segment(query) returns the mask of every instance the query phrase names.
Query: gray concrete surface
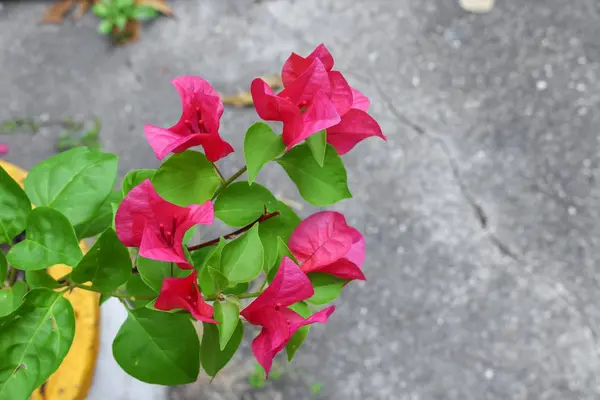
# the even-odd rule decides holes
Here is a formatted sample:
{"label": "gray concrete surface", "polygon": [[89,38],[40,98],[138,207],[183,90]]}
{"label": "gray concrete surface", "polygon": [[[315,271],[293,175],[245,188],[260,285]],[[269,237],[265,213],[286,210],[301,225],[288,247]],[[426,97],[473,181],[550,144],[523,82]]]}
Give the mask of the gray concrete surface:
{"label": "gray concrete surface", "polygon": [[[319,42],[325,42],[335,54],[337,64],[373,101],[374,112],[390,141],[369,140],[345,157],[355,198],[336,205],[367,237],[367,284],[352,284],[337,303],[339,307],[329,324],[312,329],[309,343],[293,363],[293,371],[261,390],[251,390],[245,381],[252,364],[248,350],[210,386],[205,381],[172,391],[172,399],[310,399],[307,383],[323,382],[323,399],[489,400],[512,399],[600,399],[598,332],[600,328],[599,213],[599,128],[600,7],[595,0],[503,0],[488,15],[467,14],[453,0],[222,0],[184,1],[173,1],[177,20],[162,19],[145,27],[141,42],[122,48],[112,48],[96,35],[93,16],[57,27],[35,25],[44,5],[5,3],[0,15],[0,120],[22,116],[100,116],[104,124],[102,137],[105,149],[121,154],[121,170],[158,165],[142,135],[143,123],[170,124],[179,116],[178,99],[168,80],[177,74],[202,74],[224,93],[246,88],[253,76],[276,71],[291,50],[306,53]],[[7,159],[29,168],[51,152],[57,131],[48,130],[37,136],[17,135],[7,138],[12,147]],[[220,163],[229,174],[242,164],[241,147],[245,126],[258,119],[253,110],[227,110],[221,131],[239,152]],[[260,178],[283,197],[299,200],[294,187],[275,165],[266,169]]]}

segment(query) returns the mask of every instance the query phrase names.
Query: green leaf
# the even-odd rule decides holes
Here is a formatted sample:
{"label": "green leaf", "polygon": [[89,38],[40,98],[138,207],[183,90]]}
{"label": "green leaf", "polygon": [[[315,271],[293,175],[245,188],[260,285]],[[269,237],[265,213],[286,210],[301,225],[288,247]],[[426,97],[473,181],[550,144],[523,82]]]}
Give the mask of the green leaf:
{"label": "green leaf", "polygon": [[249,283],[247,282],[243,282],[245,283],[239,283],[234,286],[223,291],[224,294],[229,294],[238,295],[247,292],[249,287]]}
{"label": "green leaf", "polygon": [[109,8],[106,4],[100,3],[96,3],[93,7],[93,11],[98,17],[103,18],[109,15]]}
{"label": "green leaf", "polygon": [[32,203],[38,206],[46,206],[60,211],[75,225],[82,223],[91,218],[110,193],[115,182],[117,174],[117,155],[93,151],[84,147],[80,147],[59,154],[45,160],[34,167],[26,178],[24,188]]}
{"label": "green leaf", "polygon": [[133,0],[114,0],[116,7],[120,9],[129,7],[133,5],[134,5],[135,1]]}
{"label": "green leaf", "polygon": [[137,261],[137,269],[142,279],[154,292],[159,293],[162,286],[162,283],[165,278],[171,277],[171,268],[173,269],[174,277],[182,278],[189,275],[191,271],[181,269],[176,265],[168,262],[159,261],[153,260],[138,256]]}
{"label": "green leaf", "polygon": [[317,206],[325,206],[333,204],[341,200],[352,197],[347,184],[347,175],[342,160],[331,145],[327,146],[323,167],[320,167],[312,155],[310,150],[307,144],[302,144],[295,147],[279,159],[277,161],[284,169],[288,175],[296,185],[302,197],[311,204]]}
{"label": "green leaf", "polygon": [[314,295],[306,301],[316,305],[326,304],[336,299],[341,294],[343,287],[348,281],[328,274],[318,273],[310,273],[308,276],[314,289]]}
{"label": "green leaf", "polygon": [[27,217],[31,210],[31,205],[27,196],[19,184],[12,179],[4,169],[0,165],[0,243],[12,243],[13,238],[24,230]]}
{"label": "green leaf", "polygon": [[111,203],[112,215],[112,229],[116,231],[115,219],[119,206],[119,204],[113,203]]}
{"label": "green leaf", "polygon": [[113,28],[113,24],[112,21],[108,20],[102,20],[99,24],[97,29],[100,34],[106,35],[111,33]]}
{"label": "green leaf", "polygon": [[100,294],[99,299],[99,305],[102,305],[103,303],[111,298],[111,296],[106,294]]}
{"label": "green leaf", "polygon": [[115,232],[112,228],[107,228],[100,236],[92,247],[74,269],[71,273],[71,278],[74,282],[82,284],[89,281],[95,287],[104,292],[110,292],[126,282],[131,273],[132,265],[128,249],[121,243]]}
{"label": "green leaf", "polygon": [[166,385],[177,385],[194,382],[197,378],[199,371],[199,342],[197,333],[188,316],[166,313],[142,308],[130,311],[127,319],[118,332],[112,346],[114,358],[123,370],[135,378],[148,383]]}
{"label": "green leaf", "polygon": [[25,282],[21,281],[17,281],[13,286],[5,289],[0,290],[0,318],[9,314],[20,306],[23,298],[27,292],[27,286]]}
{"label": "green leaf", "polygon": [[216,376],[221,369],[226,366],[229,361],[238,349],[243,337],[244,328],[243,323],[239,321],[229,341],[223,350],[220,349],[219,342],[219,330],[215,324],[203,323],[203,333],[201,347],[201,358],[202,366],[208,375],[212,377]]}
{"label": "green leaf", "polygon": [[69,266],[75,266],[82,259],[82,253],[73,229],[67,218],[58,211],[45,207],[38,207],[31,212],[27,218],[26,239],[12,247],[7,256],[8,262],[16,268],[24,270],[38,270],[47,268],[56,264],[65,264]]}
{"label": "green leaf", "polygon": [[139,275],[131,274],[125,285],[118,290],[119,293],[134,298],[132,302],[135,308],[139,308],[145,306],[152,301],[152,299],[156,297],[156,294],[153,289],[148,286],[142,279]]}
{"label": "green leaf", "polygon": [[306,143],[311,151],[314,158],[319,166],[323,168],[325,156],[327,148],[327,141],[326,130],[322,130],[310,136],[306,139]]}
{"label": "green leaf", "polygon": [[157,17],[159,12],[155,9],[149,6],[138,6],[133,10],[132,17],[136,19],[143,21],[152,19]]}
{"label": "green leaf", "polygon": [[119,191],[112,191],[109,195],[99,207],[92,218],[81,224],[75,226],[75,230],[79,239],[95,236],[103,232],[112,225],[113,217],[113,211],[112,204],[115,203],[119,204],[122,199],[122,193]]}
{"label": "green leaf", "polygon": [[234,183],[227,187],[219,196],[214,204],[215,216],[227,224],[231,226],[239,227],[244,226],[256,220],[264,214],[265,206],[269,212],[276,205],[276,200],[272,193],[263,186],[256,184],[249,186],[248,182],[243,181]]}
{"label": "green leaf", "polygon": [[276,260],[270,269],[268,270],[265,269],[269,283],[273,281],[274,278],[278,271],[282,261],[285,256],[289,257],[293,261],[298,264],[296,258],[280,236],[277,239],[277,247]]}
{"label": "green leaf", "polygon": [[183,241],[184,244],[187,244],[193,239],[197,232],[197,226],[194,226],[191,228],[184,234]]}
{"label": "green leaf", "polygon": [[2,251],[0,251],[0,286],[2,286],[3,282],[6,280],[7,276],[8,268],[8,264],[6,258],[6,257]]}
{"label": "green leaf", "polygon": [[278,238],[282,239],[284,243],[288,242],[292,232],[297,226],[301,220],[291,208],[281,201],[276,201],[275,210],[279,211],[279,215],[259,224],[259,234],[264,247],[265,259],[264,267],[266,272],[270,270],[275,266],[278,255]]}
{"label": "green leaf", "polygon": [[154,175],[156,170],[152,169],[140,169],[138,170],[133,170],[126,174],[123,180],[122,185],[122,190],[123,196],[126,196],[132,189],[140,184],[147,179],[151,179]]}
{"label": "green leaf", "polygon": [[0,289],[0,318],[5,316],[11,313],[15,308],[13,305],[14,301],[13,293],[12,288],[8,287],[10,288]]}
{"label": "green leaf", "polygon": [[127,16],[124,14],[120,15],[118,15],[115,19],[115,24],[117,27],[119,31],[123,31],[125,29],[127,22]]}
{"label": "green leaf", "polygon": [[70,302],[63,298],[61,294],[45,289],[36,289],[29,293],[20,307],[0,322],[0,386],[0,399],[21,400],[27,400],[35,389],[45,382],[48,377],[58,368],[66,355],[72,343],[75,331],[75,322],[74,313]]}
{"label": "green leaf", "polygon": [[205,155],[195,151],[187,150],[181,153],[174,154],[160,166],[153,177],[152,182],[156,190],[164,199],[172,203],[182,206],[187,206],[191,204],[201,204],[210,199],[211,199],[217,188],[221,182],[212,163],[208,161]]}
{"label": "green leaf", "polygon": [[230,340],[239,322],[239,309],[233,302],[215,302],[214,307],[214,319],[221,323],[218,325],[219,335],[219,342],[220,350],[223,351]]}
{"label": "green leaf", "polygon": [[[214,254],[216,249],[218,245],[221,245],[221,249],[226,244],[225,240],[221,238],[220,242],[216,245],[208,246],[195,250],[191,253],[191,257],[192,263],[197,271],[201,271],[205,267],[208,262],[209,258]],[[219,261],[220,264],[220,258]]]}
{"label": "green leaf", "polygon": [[247,131],[244,141],[244,155],[248,171],[248,179],[250,186],[253,182],[263,166],[277,157],[285,151],[285,145],[282,140],[280,135],[275,134],[269,125],[262,122],[252,124]]}
{"label": "green leaf", "polygon": [[229,282],[227,278],[218,270],[213,268],[209,265],[207,268],[212,278],[214,285],[216,291],[219,292],[223,291],[225,289],[229,286]]}
{"label": "green leaf", "polygon": [[[286,351],[288,362],[291,362],[296,352],[304,342],[308,334],[310,329],[310,325],[299,328],[287,344],[286,347]],[[311,312],[307,304],[303,302],[298,302],[288,307],[302,316],[302,317],[307,318],[311,316]]]}
{"label": "green leaf", "polygon": [[61,285],[45,270],[32,270],[30,271],[26,271],[25,278],[27,283],[32,289],[39,288],[43,288],[54,289],[59,287]]}
{"label": "green leaf", "polygon": [[258,233],[258,224],[256,224],[242,236],[232,241],[225,246],[221,255],[221,270],[230,283],[240,283],[252,281],[259,275],[262,269],[264,259],[263,248]]}
{"label": "green leaf", "polygon": [[16,309],[21,303],[26,294],[27,294],[28,290],[27,284],[23,281],[17,281],[12,287],[12,289],[14,297],[14,309]]}
{"label": "green leaf", "polygon": [[[206,295],[215,295],[219,290],[219,282],[215,282],[215,277],[214,272],[215,270],[220,272],[221,258],[222,252],[227,242],[225,239],[221,238],[217,246],[213,246],[197,250],[192,253],[192,258],[195,268],[199,270],[199,283],[202,293]],[[204,257],[200,260],[200,256]]]}

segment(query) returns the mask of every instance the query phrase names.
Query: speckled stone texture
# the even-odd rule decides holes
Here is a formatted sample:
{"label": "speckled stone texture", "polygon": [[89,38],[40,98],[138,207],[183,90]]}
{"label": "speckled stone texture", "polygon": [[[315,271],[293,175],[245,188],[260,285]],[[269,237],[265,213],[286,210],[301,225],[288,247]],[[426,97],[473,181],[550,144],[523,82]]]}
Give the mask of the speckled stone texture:
{"label": "speckled stone texture", "polygon": [[[99,116],[103,121],[102,138],[106,150],[120,153],[120,171],[158,165],[142,134],[143,123],[167,125],[177,120],[180,104],[169,79],[180,74],[200,74],[226,93],[247,88],[252,77],[277,71],[290,50],[305,54],[324,41],[335,55],[337,65],[359,89],[372,98],[372,110],[389,138],[388,143],[371,138],[345,157],[354,198],[335,205],[367,238],[366,284],[354,283],[346,289],[329,324],[316,326],[288,372],[259,391],[251,389],[245,380],[253,367],[247,340],[242,355],[209,386],[204,376],[197,384],[171,390],[171,399],[311,399],[310,384],[324,383],[320,398],[338,400],[506,400],[590,400],[600,398],[598,340],[600,313],[599,130],[600,4],[595,0],[502,0],[488,14],[468,14],[458,6],[458,0],[201,0],[173,1],[176,19],[160,19],[145,27],[140,43],[113,49],[96,34],[93,16],[61,26],[36,26],[44,5],[29,3],[5,3],[0,15],[0,120],[18,117]],[[57,131],[49,129],[36,136],[16,135],[6,138],[12,147],[7,159],[28,168],[52,153]],[[258,119],[253,110],[226,110],[221,133],[239,151],[219,164],[229,174],[244,162],[241,151],[245,127]],[[301,203],[296,190],[279,167],[269,165],[258,178],[281,196]],[[298,211],[305,216],[314,210],[306,206]]]}

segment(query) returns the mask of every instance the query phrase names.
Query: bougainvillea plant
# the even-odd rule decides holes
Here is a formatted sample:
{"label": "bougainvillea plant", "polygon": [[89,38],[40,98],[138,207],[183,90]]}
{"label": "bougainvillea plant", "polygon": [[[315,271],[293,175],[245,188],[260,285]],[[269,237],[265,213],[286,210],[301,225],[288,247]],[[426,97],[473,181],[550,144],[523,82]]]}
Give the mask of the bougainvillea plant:
{"label": "bougainvillea plant", "polygon": [[[246,166],[226,179],[215,164],[235,150],[220,134],[220,119],[225,109],[218,94],[202,77],[186,76],[172,80],[182,102],[181,120],[169,128],[145,125],[145,135],[157,158],[163,161],[158,169],[134,170],[125,175],[118,190],[114,189],[117,173],[117,156],[79,147],[49,158],[32,168],[22,187],[0,168],[0,242],[8,251],[0,254],[0,399],[24,400],[58,368],[69,349],[75,333],[75,317],[70,302],[62,296],[73,289],[99,292],[101,301],[114,296],[121,301],[129,314],[112,344],[116,362],[133,377],[153,384],[174,385],[196,381],[201,368],[213,378],[235,354],[249,324],[253,354],[268,376],[274,357],[285,349],[289,361],[304,341],[313,322],[325,323],[335,310],[331,304],[351,280],[365,280],[362,269],[365,253],[364,237],[337,211],[319,211],[303,220],[265,187],[254,182],[262,167],[272,161],[280,165],[297,187],[302,198],[314,206],[328,206],[351,196],[341,155],[369,136],[385,138],[377,122],[367,113],[370,100],[349,85],[322,44],[306,58],[293,53],[282,68],[283,91],[275,94],[261,78],[252,82],[251,91],[258,115],[265,120],[282,122],[282,135],[276,134],[268,124],[259,121],[247,129],[243,149]],[[195,231],[201,232],[219,220],[233,232],[199,243],[190,243]],[[73,267],[67,275],[54,279],[46,270],[57,263]],[[81,239],[98,237],[85,255],[78,245]]]}

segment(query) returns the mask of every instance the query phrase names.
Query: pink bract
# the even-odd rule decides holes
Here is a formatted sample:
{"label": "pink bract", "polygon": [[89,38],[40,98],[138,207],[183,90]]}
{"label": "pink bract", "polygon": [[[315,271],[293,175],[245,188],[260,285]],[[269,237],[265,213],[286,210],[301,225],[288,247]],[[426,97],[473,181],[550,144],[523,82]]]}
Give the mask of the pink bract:
{"label": "pink bract", "polygon": [[199,290],[197,282],[197,271],[194,270],[189,276],[182,278],[176,278],[172,277],[164,279],[162,285],[159,295],[154,305],[154,308],[165,311],[170,311],[176,309],[184,309],[189,311],[194,318],[202,322],[219,323],[213,319],[213,307],[204,301]]}
{"label": "pink bract", "polygon": [[188,269],[194,268],[187,261],[183,248],[183,238],[186,232],[193,226],[197,224],[212,224],[214,217],[213,202],[208,201],[201,205],[191,205],[187,207],[181,207],[166,201],[156,192],[149,180],[146,180],[129,192],[122,202],[115,216],[115,224],[118,237],[125,246],[132,247],[139,247],[139,254],[143,257],[161,261],[177,263],[181,268]]}
{"label": "pink bract", "polygon": [[0,143],[0,156],[5,154],[8,153],[9,149],[9,145],[6,143]]}
{"label": "pink bract", "polygon": [[327,139],[340,155],[345,154],[361,141],[372,136],[377,136],[386,140],[378,123],[367,113],[370,102],[368,98],[357,90],[350,87],[341,73],[333,70],[334,62],[332,55],[324,45],[320,44],[309,56],[305,58],[293,53],[284,64],[282,71],[282,80],[286,88],[302,75],[314,60],[320,60],[327,71],[331,86],[330,99],[334,103],[341,118],[339,124],[327,128]]}
{"label": "pink bract", "polygon": [[251,86],[251,92],[257,113],[263,120],[278,121],[283,122],[283,132],[282,139],[288,150],[314,133],[338,124],[341,120],[335,105],[331,99],[331,88],[327,73],[323,64],[319,60],[315,60],[296,80],[277,95],[272,90],[263,79],[255,79]]}
{"label": "pink bract", "polygon": [[348,225],[344,216],[340,213],[332,211],[323,211],[314,214],[303,220],[295,229],[289,239],[289,247],[300,264],[301,269],[306,273],[317,272],[330,274],[343,279],[354,280],[366,280],[360,268],[365,258],[365,245],[363,236],[358,230]]}
{"label": "pink bract", "polygon": [[203,78],[192,76],[181,76],[172,81],[179,94],[182,105],[182,114],[178,123],[167,129],[147,124],[144,129],[148,141],[160,161],[170,153],[178,153],[195,146],[202,146],[208,160],[214,162],[234,151],[231,145],[222,139],[219,133],[220,119],[224,110],[223,103],[217,92]]}
{"label": "pink bract", "polygon": [[263,293],[240,313],[251,324],[262,326],[260,334],[253,340],[252,345],[253,354],[268,376],[274,356],[281,351],[299,328],[316,322],[325,323],[330,315],[334,312],[335,307],[331,306],[314,314],[306,319],[287,307],[311,297],[315,293],[308,278],[296,264],[288,258],[284,257],[277,273],[272,282]]}

